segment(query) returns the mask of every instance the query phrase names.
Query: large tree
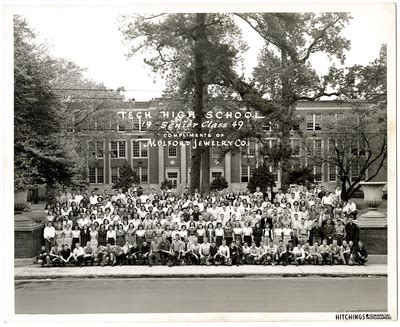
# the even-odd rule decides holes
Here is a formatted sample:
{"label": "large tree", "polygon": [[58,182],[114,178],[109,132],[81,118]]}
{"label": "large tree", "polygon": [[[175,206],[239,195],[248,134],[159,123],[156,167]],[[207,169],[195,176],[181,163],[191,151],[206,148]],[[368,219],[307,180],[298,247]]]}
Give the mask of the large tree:
{"label": "large tree", "polygon": [[[232,128],[227,134],[232,138],[243,137],[256,137],[262,141],[264,133],[262,127],[269,122],[277,123],[281,151],[276,151],[283,163],[284,176],[287,176],[287,160],[290,156],[289,136],[291,128],[295,121],[294,112],[296,102],[300,100],[315,101],[325,96],[339,95],[341,90],[332,88],[336,83],[337,70],[330,71],[326,76],[319,76],[313,69],[309,62],[311,56],[320,51],[343,62],[345,58],[344,51],[348,49],[351,43],[339,34],[350,18],[347,14],[339,13],[305,14],[261,13],[259,14],[167,14],[126,18],[122,29],[127,41],[135,43],[130,44],[133,55],[141,49],[152,50],[153,56],[145,60],[157,72],[163,73],[167,79],[169,89],[167,93],[174,98],[179,98],[183,94],[189,99],[188,94],[194,95],[193,104],[194,111],[200,112],[200,104],[204,102],[204,87],[201,93],[200,83],[207,87],[210,99],[217,100],[226,95],[232,101],[225,108],[236,106],[259,111],[266,117],[264,121],[252,121],[243,129]],[[266,42],[259,59],[259,64],[255,70],[253,79],[248,80],[239,74],[237,68],[240,61],[240,55],[245,48],[235,16],[249,24]],[[192,162],[192,188],[199,187],[199,163],[207,168],[207,163],[199,158],[199,154],[195,152]]]}
{"label": "large tree", "polygon": [[50,82],[54,75],[53,66],[54,62],[47,52],[45,47],[36,43],[35,35],[24,19],[16,16],[14,20],[14,171],[15,189],[25,189],[44,183],[50,188],[58,182],[70,182],[74,175],[74,154],[68,144],[60,134],[60,101],[52,89]]}
{"label": "large tree", "polygon": [[[207,128],[201,126],[203,121],[205,111],[211,109],[207,104],[210,86],[221,84],[220,70],[233,71],[238,62],[238,54],[244,49],[240,36],[240,32],[229,14],[212,14],[198,13],[196,14],[166,14],[146,16],[125,17],[121,29],[130,48],[132,56],[142,49],[148,50],[145,62],[151,66],[155,72],[161,73],[167,80],[166,98],[179,99],[185,103],[184,107],[188,110],[192,109],[195,114],[194,122],[198,124],[193,131],[199,134],[210,132]],[[198,189],[203,193],[209,192],[209,147],[203,146],[192,150],[191,171],[191,190]]]}
{"label": "large tree", "polygon": [[14,20],[14,76],[15,80],[14,89],[14,161],[15,189],[34,187],[36,185],[46,185],[49,197],[54,187],[61,185],[71,185],[75,186],[87,183],[87,159],[82,154],[83,148],[76,133],[70,132],[78,129],[82,124],[93,116],[106,111],[106,109],[124,98],[116,91],[109,90],[103,85],[84,78],[84,70],[74,63],[62,58],[55,58],[50,55],[45,45],[38,42],[35,34],[29,26],[26,20],[21,17],[16,16]]}
{"label": "large tree", "polygon": [[[258,57],[258,64],[255,68],[253,75],[255,88],[262,96],[279,109],[274,114],[267,117],[271,123],[273,135],[280,140],[273,150],[273,160],[282,170],[282,184],[287,186],[289,179],[289,174],[293,161],[290,139],[293,126],[297,124],[295,113],[297,101],[317,101],[324,98],[337,97],[342,94],[343,89],[337,82],[337,70],[335,64],[343,64],[345,60],[345,51],[350,48],[350,41],[342,36],[341,32],[350,20],[349,15],[344,13],[324,13],[320,14],[308,13],[254,13],[237,15],[264,39],[265,44]],[[327,56],[332,62],[325,75],[316,71],[311,63],[313,55],[318,53]],[[258,122],[258,135],[262,134],[262,125],[267,126],[266,122]],[[271,148],[266,144],[262,154],[269,154]],[[253,106],[257,109],[257,102]],[[265,144],[261,136],[260,141]]]}
{"label": "large tree", "polygon": [[387,74],[386,53],[386,46],[383,45],[378,58],[366,66],[355,65],[344,72],[338,72],[338,81],[345,91],[341,94],[341,98],[348,99],[357,99],[357,103],[350,100],[349,105],[353,108],[351,112],[323,117],[321,124],[322,134],[326,139],[325,150],[316,152],[311,143],[304,140],[304,145],[308,153],[309,158],[315,163],[328,165],[336,170],[342,191],[342,198],[347,201],[361,187],[360,182],[373,180],[385,165],[387,156],[387,91],[386,78]]}

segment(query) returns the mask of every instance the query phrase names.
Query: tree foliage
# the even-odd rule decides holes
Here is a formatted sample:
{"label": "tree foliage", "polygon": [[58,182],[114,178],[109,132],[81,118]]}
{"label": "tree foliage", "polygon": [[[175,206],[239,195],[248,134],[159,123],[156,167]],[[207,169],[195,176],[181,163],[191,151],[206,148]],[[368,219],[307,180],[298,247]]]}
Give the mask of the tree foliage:
{"label": "tree foliage", "polygon": [[137,173],[133,171],[130,165],[126,162],[125,162],[123,166],[119,168],[119,176],[117,180],[113,185],[113,189],[122,189],[124,193],[125,192],[130,188],[131,188],[135,185],[141,184],[140,183],[140,179],[137,174]]}
{"label": "tree foliage", "polygon": [[160,188],[162,189],[160,190],[171,190],[173,187],[173,182],[170,180],[164,180],[161,184]]}
{"label": "tree foliage", "polygon": [[210,190],[213,191],[220,191],[224,189],[228,188],[229,185],[225,178],[222,175],[221,177],[217,177],[211,182],[210,186]]}
{"label": "tree foliage", "polygon": [[16,16],[14,20],[14,130],[14,184],[16,189],[27,188],[33,185],[46,183],[49,187],[57,182],[70,182],[74,174],[74,158],[68,143],[62,136],[59,110],[60,103],[49,82],[55,77],[53,69],[54,61],[48,54],[44,46],[36,44],[35,35],[24,19]]}
{"label": "tree foliage", "polygon": [[117,101],[120,102],[123,98],[118,91],[107,90],[104,85],[91,81],[84,77],[85,70],[81,68],[74,63],[65,59],[51,57],[44,44],[39,44],[35,34],[22,17],[15,16],[14,23],[14,153],[14,173],[15,189],[28,188],[34,185],[46,184],[49,191],[58,184],[77,185],[87,183],[87,159],[82,154],[85,150],[76,134],[68,131],[76,131],[84,121]]}
{"label": "tree foliage", "polygon": [[290,170],[289,173],[289,183],[291,184],[306,185],[306,186],[311,184],[314,180],[314,176],[312,173],[312,168],[308,167],[298,167],[300,168]]}
{"label": "tree foliage", "polygon": [[[202,75],[207,86],[207,95],[203,102],[206,109],[231,110],[236,107],[259,111],[265,116],[264,120],[249,120],[243,129],[229,128],[225,130],[228,139],[256,138],[263,144],[265,132],[264,126],[271,123],[277,126],[275,133],[281,140],[281,149],[290,149],[289,142],[290,129],[296,122],[294,111],[296,102],[301,100],[316,101],[324,97],[337,96],[342,92],[338,87],[339,70],[333,64],[327,75],[319,76],[310,64],[310,57],[316,53],[323,53],[331,59],[344,63],[346,50],[350,49],[350,42],[340,34],[352,17],[344,13],[301,14],[285,13],[242,13],[240,14],[205,14],[204,28],[200,34],[200,25],[196,20],[199,14],[168,14],[124,17],[120,26],[130,51],[129,56],[145,49],[147,56],[145,62],[151,66],[154,72],[161,72],[168,82],[165,97],[189,104],[185,107],[189,110],[193,95],[199,95],[198,91],[194,92],[194,81],[196,57],[194,49],[199,37],[203,36],[202,47],[205,69]],[[258,59],[259,63],[254,71],[253,78],[247,79],[240,73],[242,54],[248,46],[243,42],[240,28],[237,23],[238,19],[242,20],[264,39],[265,45]],[[276,158],[283,162],[282,169],[288,171],[291,155],[290,151],[280,151],[281,158]],[[196,178],[200,176],[199,169],[192,170],[192,187],[198,187]],[[192,158],[192,166],[199,165],[200,161],[198,156]]]}
{"label": "tree foliage", "polygon": [[[387,72],[386,61],[386,47],[382,46],[379,57],[368,65],[364,67],[357,65],[350,68],[346,78],[347,87],[347,95],[357,99],[364,100],[364,102],[350,102],[353,110],[342,115],[323,117],[321,128],[328,142],[326,147],[327,151],[317,154],[308,146],[308,155],[315,163],[326,163],[336,167],[342,191],[342,199],[349,199],[360,187],[360,181],[372,181],[379,173],[385,164],[387,156],[387,117],[386,76]],[[306,147],[311,144],[306,142]]]}
{"label": "tree foliage", "polygon": [[267,187],[271,187],[271,189],[276,185],[274,177],[271,173],[268,166],[263,164],[263,165],[258,166],[254,171],[252,176],[249,181],[247,187],[249,191],[253,193],[255,192],[257,187],[260,187],[261,192],[265,192],[267,191]]}

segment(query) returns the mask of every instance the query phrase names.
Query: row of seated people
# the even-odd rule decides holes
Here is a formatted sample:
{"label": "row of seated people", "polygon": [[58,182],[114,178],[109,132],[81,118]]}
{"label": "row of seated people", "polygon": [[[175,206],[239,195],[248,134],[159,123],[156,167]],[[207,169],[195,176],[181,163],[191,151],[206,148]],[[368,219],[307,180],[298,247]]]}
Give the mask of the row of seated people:
{"label": "row of seated people", "polygon": [[356,264],[363,265],[367,262],[368,252],[360,240],[355,246],[352,241],[348,243],[344,240],[340,246],[335,239],[330,245],[325,238],[320,245],[319,241],[311,245],[307,243],[294,245],[290,239],[286,245],[280,240],[277,245],[272,243],[265,245],[261,241],[258,247],[254,240],[249,247],[247,243],[242,244],[238,241],[233,242],[228,246],[224,238],[221,245],[217,246],[215,242],[209,243],[206,237],[200,245],[195,238],[187,243],[183,242],[177,234],[171,244],[163,235],[150,243],[145,242],[141,248],[135,243],[131,245],[128,240],[124,246],[107,244],[94,249],[89,242],[83,248],[79,243],[75,244],[73,251],[65,244],[60,251],[56,244],[48,251],[45,246],[41,247],[38,257],[38,262],[42,267],[74,265],[81,267],[85,265],[112,265],[142,265],[147,264],[151,266],[158,264],[172,266],[198,264],[213,265],[239,265],[243,264],[284,265],[293,264],[297,265],[308,264],[323,265],[344,264],[351,265]]}

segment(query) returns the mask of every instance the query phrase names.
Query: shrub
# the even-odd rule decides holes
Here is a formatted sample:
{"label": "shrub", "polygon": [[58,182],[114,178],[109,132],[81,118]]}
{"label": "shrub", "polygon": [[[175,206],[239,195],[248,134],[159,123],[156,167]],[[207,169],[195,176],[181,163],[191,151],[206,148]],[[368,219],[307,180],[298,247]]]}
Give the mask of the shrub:
{"label": "shrub", "polygon": [[213,191],[219,191],[228,188],[228,183],[224,177],[222,175],[221,177],[217,177],[211,182],[210,186],[210,190]]}
{"label": "shrub", "polygon": [[140,180],[136,172],[134,172],[130,166],[126,161],[122,167],[120,167],[119,176],[119,177],[115,184],[114,182],[113,189],[122,189],[124,192],[135,185],[140,183]]}
{"label": "shrub", "polygon": [[273,174],[269,171],[269,167],[266,165],[261,165],[254,170],[253,175],[250,179],[247,187],[249,191],[253,193],[256,191],[256,187],[260,187],[261,192],[263,192],[263,193],[267,191],[267,187],[271,187],[272,188],[276,185],[275,182]]}

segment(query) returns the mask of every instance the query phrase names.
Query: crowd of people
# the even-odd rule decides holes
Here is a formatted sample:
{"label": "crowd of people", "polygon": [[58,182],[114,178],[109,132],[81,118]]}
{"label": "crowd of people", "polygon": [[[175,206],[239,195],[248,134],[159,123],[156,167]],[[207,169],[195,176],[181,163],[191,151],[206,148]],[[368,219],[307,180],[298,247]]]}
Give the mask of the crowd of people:
{"label": "crowd of people", "polygon": [[368,252],[359,238],[356,204],[352,201],[342,201],[339,188],[329,192],[322,187],[296,188],[283,192],[281,188],[275,194],[269,187],[263,194],[258,187],[255,192],[213,192],[203,196],[196,191],[191,195],[187,189],[180,197],[170,192],[157,193],[153,188],[149,193],[141,189],[116,190],[110,195],[107,190],[94,192],[60,190],[53,203],[47,205],[45,211],[44,241],[38,256],[38,261],[42,266],[91,265],[166,265],[171,266],[187,264],[226,265],[259,264],[265,265],[312,264],[361,264],[367,263]]}

